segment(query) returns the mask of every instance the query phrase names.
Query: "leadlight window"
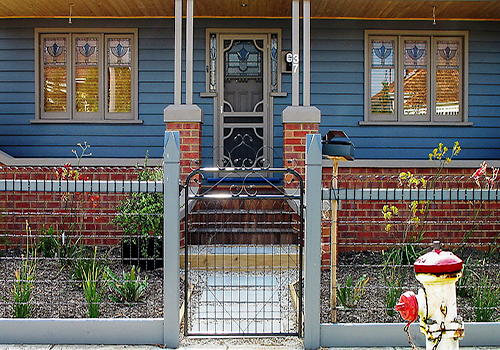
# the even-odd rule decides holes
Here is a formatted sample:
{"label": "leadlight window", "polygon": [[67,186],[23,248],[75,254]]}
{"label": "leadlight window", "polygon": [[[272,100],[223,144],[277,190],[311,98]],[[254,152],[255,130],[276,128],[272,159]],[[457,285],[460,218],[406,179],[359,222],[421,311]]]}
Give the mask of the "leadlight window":
{"label": "leadlight window", "polygon": [[278,38],[277,34],[272,34],[271,37],[271,51],[270,49],[271,57],[271,92],[277,92],[278,90]]}
{"label": "leadlight window", "polygon": [[137,99],[136,82],[136,66],[137,55],[134,48],[135,34],[111,33],[93,33],[84,34],[75,31],[75,33],[40,34],[41,49],[39,54],[41,71],[39,86],[41,100],[36,119],[50,121],[50,120],[87,122],[120,120],[127,121],[137,120],[136,103]]}
{"label": "leadlight window", "polygon": [[67,111],[67,52],[67,37],[48,37],[43,39],[43,88],[44,92],[43,107],[44,112],[48,113],[52,112],[59,113],[66,113]]}
{"label": "leadlight window", "polygon": [[464,112],[464,63],[461,59],[464,55],[464,40],[465,34],[453,37],[438,35],[425,36],[409,35],[382,35],[378,32],[376,36],[367,34],[367,67],[365,71],[367,82],[367,103],[365,120],[369,122],[465,122],[467,117]]}
{"label": "leadlight window", "polygon": [[263,44],[262,40],[226,40],[224,44],[225,49],[230,48],[225,53],[226,57],[225,62],[225,77],[262,77],[262,50]]}

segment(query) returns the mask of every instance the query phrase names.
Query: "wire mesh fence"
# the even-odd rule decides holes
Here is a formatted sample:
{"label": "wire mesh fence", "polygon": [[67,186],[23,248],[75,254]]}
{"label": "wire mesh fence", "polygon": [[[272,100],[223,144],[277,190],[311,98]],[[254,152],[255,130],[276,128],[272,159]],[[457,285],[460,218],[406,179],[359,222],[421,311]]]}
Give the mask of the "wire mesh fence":
{"label": "wire mesh fence", "polygon": [[21,317],[46,318],[72,318],[93,317],[116,318],[143,317],[152,318],[163,317],[163,273],[156,268],[163,266],[162,258],[163,204],[161,169],[155,168],[85,168],[66,165],[62,167],[0,168],[0,318]]}
{"label": "wire mesh fence", "polygon": [[[415,277],[413,263],[418,257],[431,250],[433,240],[440,241],[444,250],[452,251],[464,261],[463,275],[457,284],[459,314],[467,321],[494,321],[500,319],[500,221],[499,217],[500,201],[500,192],[495,182],[488,178],[475,179],[468,176],[416,176],[410,173],[403,173],[398,176],[339,176],[335,187],[330,183],[323,191],[322,253],[323,263],[321,295],[322,322],[403,322],[394,308],[401,294],[407,290],[417,291],[421,287]],[[338,211],[331,211],[334,201],[338,204]]]}
{"label": "wire mesh fence", "polygon": [[[75,318],[94,316],[114,318],[163,316],[163,283],[161,239],[163,224],[162,170],[152,168],[92,168],[76,168],[66,166],[54,168],[0,168],[0,317]],[[408,185],[408,181],[397,176],[339,176],[337,186],[323,189],[322,256],[323,265],[321,289],[321,320],[343,322],[402,322],[394,310],[394,304],[401,293],[408,289],[416,290],[420,287],[414,276],[412,265],[417,256],[429,250],[434,240],[440,240],[444,249],[452,251],[464,261],[463,276],[457,285],[459,314],[467,321],[491,321],[500,319],[500,288],[499,223],[500,194],[496,181],[477,181],[469,176],[424,177],[426,181]],[[137,295],[138,302],[126,301],[122,294]],[[338,201],[338,211],[332,212],[331,201]],[[336,235],[332,238],[332,227],[336,227]]]}

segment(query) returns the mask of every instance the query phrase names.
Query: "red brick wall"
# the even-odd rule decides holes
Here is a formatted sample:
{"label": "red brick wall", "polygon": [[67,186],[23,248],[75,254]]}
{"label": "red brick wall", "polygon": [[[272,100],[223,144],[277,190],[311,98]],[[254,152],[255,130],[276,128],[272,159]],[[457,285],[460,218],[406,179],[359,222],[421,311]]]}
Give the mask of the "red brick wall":
{"label": "red brick wall", "polygon": [[180,178],[184,181],[191,172],[191,167],[195,165],[191,163],[194,161],[201,161],[201,128],[202,124],[198,122],[167,122],[166,130],[173,131],[179,131],[180,135]]}
{"label": "red brick wall", "polygon": [[[43,228],[48,229],[51,225],[55,230],[56,234],[60,236],[64,231],[66,241],[72,237],[83,236],[82,243],[88,245],[113,245],[119,243],[124,232],[111,221],[115,217],[117,205],[129,194],[117,193],[76,193],[27,191],[29,192],[0,192],[0,248],[16,245],[24,245],[26,237],[26,221],[28,221],[33,236],[40,236]],[[0,168],[0,179],[28,179],[47,180],[60,179],[60,176],[55,174],[55,168]],[[79,170],[86,181],[97,180],[129,181],[136,178],[134,168],[113,169],[81,168]]]}
{"label": "red brick wall", "polygon": [[284,123],[283,126],[284,130],[283,147],[283,159],[285,167],[291,167],[298,171],[305,179],[305,162],[306,140],[306,134],[318,134],[318,123]]}
{"label": "red brick wall", "polygon": [[[452,201],[430,201],[425,232],[422,243],[424,247],[429,246],[433,240],[440,240],[448,250],[458,247],[461,242],[465,240],[467,246],[485,250],[491,246],[500,245],[500,225],[497,219],[500,215],[500,201]],[[408,202],[373,200],[366,199],[362,201],[340,201],[337,220],[338,226],[337,248],[338,252],[353,250],[386,250],[390,244],[401,243],[405,224],[401,221],[409,218]],[[398,186],[397,177],[401,171],[411,172],[415,175],[429,176],[437,173],[435,168],[394,169],[370,168],[344,168],[339,168],[339,187],[360,188],[394,188]],[[456,169],[450,168],[443,170],[442,174],[444,178],[435,188],[447,187],[474,188],[475,184],[469,177],[477,169]],[[330,265],[331,254],[330,249],[331,226],[333,222],[329,217],[322,221],[322,264],[324,268]],[[383,218],[382,209],[385,204],[397,206],[400,212],[389,232],[385,230],[387,222]],[[332,168],[323,168],[323,186],[331,189]],[[470,236],[465,239],[470,230],[475,227]],[[423,216],[419,214],[422,220]]]}

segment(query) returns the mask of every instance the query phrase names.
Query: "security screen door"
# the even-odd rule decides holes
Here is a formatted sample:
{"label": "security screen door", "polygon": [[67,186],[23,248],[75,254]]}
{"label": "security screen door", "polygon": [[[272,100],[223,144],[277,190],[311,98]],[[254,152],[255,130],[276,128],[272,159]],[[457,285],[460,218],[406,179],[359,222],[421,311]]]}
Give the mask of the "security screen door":
{"label": "security screen door", "polygon": [[269,166],[272,156],[269,150],[272,146],[270,134],[271,121],[269,115],[269,101],[268,36],[251,34],[220,34],[219,39],[219,65],[218,74],[220,90],[218,96],[218,123],[215,143],[218,150],[218,160],[223,159],[226,164],[236,167],[256,167]]}

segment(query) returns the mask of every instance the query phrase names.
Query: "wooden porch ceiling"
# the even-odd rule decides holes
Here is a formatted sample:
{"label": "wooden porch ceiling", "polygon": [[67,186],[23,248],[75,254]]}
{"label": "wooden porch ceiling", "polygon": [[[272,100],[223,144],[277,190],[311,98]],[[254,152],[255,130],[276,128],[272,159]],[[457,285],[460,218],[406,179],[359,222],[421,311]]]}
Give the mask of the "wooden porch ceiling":
{"label": "wooden porch ceiling", "polygon": [[[452,1],[440,0],[433,1],[417,0],[311,0],[311,18],[348,18],[371,19],[432,19],[434,5],[436,20],[500,20],[500,0],[483,1],[479,0]],[[168,18],[174,16],[174,0],[0,0],[0,18],[68,18],[71,6],[72,18]],[[291,0],[194,0],[194,11],[195,17],[207,17],[212,18],[223,17],[246,18],[291,18]]]}

